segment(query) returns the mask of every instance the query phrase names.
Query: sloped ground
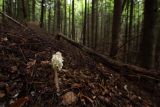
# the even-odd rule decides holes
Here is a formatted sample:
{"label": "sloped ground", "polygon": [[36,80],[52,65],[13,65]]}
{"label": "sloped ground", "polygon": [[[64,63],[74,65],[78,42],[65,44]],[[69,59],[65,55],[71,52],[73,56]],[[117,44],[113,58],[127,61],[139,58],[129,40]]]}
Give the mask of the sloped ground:
{"label": "sloped ground", "polygon": [[[115,107],[153,107],[153,102],[151,102],[150,98],[147,94],[115,72],[109,69],[102,64],[94,60],[89,56],[85,53],[63,40],[58,41],[54,39],[50,35],[44,33],[34,32],[33,30],[25,29],[25,30],[17,26],[5,25],[0,24],[0,102],[0,106],[4,105],[14,107],[20,107],[24,106],[33,107],[52,107],[56,106],[59,107],[63,106],[78,107],[84,106],[91,107],[104,107],[108,106]],[[58,96],[56,93],[56,89],[53,82],[53,70],[50,64],[51,57],[53,53],[58,51],[62,52],[64,59],[64,63],[63,70],[59,74],[60,92]],[[99,71],[103,70],[109,76],[103,76]]]}

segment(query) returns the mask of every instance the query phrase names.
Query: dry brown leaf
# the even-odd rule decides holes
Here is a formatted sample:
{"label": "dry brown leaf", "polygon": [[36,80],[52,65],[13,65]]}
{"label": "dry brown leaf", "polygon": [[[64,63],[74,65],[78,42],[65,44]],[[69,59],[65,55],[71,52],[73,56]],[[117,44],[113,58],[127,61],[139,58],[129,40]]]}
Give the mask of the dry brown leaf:
{"label": "dry brown leaf", "polygon": [[69,105],[76,102],[77,101],[77,97],[75,93],[73,92],[69,92],[65,93],[62,97],[62,104],[65,105]]}
{"label": "dry brown leaf", "polygon": [[9,107],[20,107],[24,106],[24,104],[30,99],[27,97],[24,97],[20,98],[17,100],[12,104],[11,103]]}
{"label": "dry brown leaf", "polygon": [[71,88],[78,88],[82,87],[82,85],[78,83],[75,83],[71,85]]}
{"label": "dry brown leaf", "polygon": [[27,63],[27,69],[31,68],[32,66],[36,64],[36,60],[31,59],[31,61]]}
{"label": "dry brown leaf", "polygon": [[87,100],[92,103],[94,102],[92,99],[87,96],[83,95],[85,94],[80,93],[80,97],[81,99],[85,98]]}
{"label": "dry brown leaf", "polygon": [[5,95],[5,93],[1,91],[0,92],[0,98],[3,98]]}
{"label": "dry brown leaf", "polygon": [[46,60],[48,61],[41,61],[41,64],[50,64],[50,61]]}
{"label": "dry brown leaf", "polygon": [[98,98],[102,101],[106,103],[109,103],[110,102],[110,98],[102,96],[98,96]]}
{"label": "dry brown leaf", "polygon": [[7,83],[5,89],[7,94],[8,93],[9,93],[11,89]]}
{"label": "dry brown leaf", "polygon": [[11,73],[15,73],[18,69],[17,66],[12,66],[11,69]]}
{"label": "dry brown leaf", "polygon": [[11,43],[10,46],[16,46],[18,44],[14,43]]}

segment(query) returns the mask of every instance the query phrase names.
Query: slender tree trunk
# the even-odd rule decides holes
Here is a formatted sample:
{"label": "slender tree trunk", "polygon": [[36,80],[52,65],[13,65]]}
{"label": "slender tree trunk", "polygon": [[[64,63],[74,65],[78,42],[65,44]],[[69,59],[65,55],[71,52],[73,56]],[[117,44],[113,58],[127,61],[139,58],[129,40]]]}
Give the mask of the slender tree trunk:
{"label": "slender tree trunk", "polygon": [[25,6],[26,2],[23,0],[22,1],[22,5],[23,17],[25,20],[27,18],[26,5]]}
{"label": "slender tree trunk", "polygon": [[112,32],[112,40],[110,52],[110,56],[113,58],[115,58],[115,56],[116,56],[118,51],[119,37],[120,31],[121,21],[122,7],[122,1],[120,0],[114,0],[114,10],[113,17]]}
{"label": "slender tree trunk", "polygon": [[90,5],[89,0],[87,6],[88,6],[87,13],[87,46],[90,47],[90,16],[89,14],[90,12],[89,6],[90,7],[89,3]]}
{"label": "slender tree trunk", "polygon": [[[100,47],[103,47],[101,48],[104,53],[105,48],[104,50],[105,46],[103,45],[105,41],[104,40],[104,34],[103,36],[104,32],[104,26],[105,22],[104,11],[105,8],[101,7],[101,11],[100,9],[101,13],[100,12],[101,16],[100,27],[100,34],[99,32],[100,37],[100,41],[99,39],[98,43]],[[103,2],[103,0],[102,1],[101,6]],[[107,13],[106,9],[105,12]],[[106,42],[107,42],[107,41],[106,40]]]}
{"label": "slender tree trunk", "polygon": [[98,34],[99,28],[99,20],[98,7],[98,0],[94,1],[96,2],[95,5],[96,3],[95,8],[96,6],[95,11],[95,23],[96,21],[95,26],[95,39],[94,42],[95,40],[94,47],[96,50],[97,48],[97,43],[99,35],[98,36],[99,32]]}
{"label": "slender tree trunk", "polygon": [[53,31],[55,34],[57,30],[56,26],[57,27],[56,23],[57,25],[56,20],[57,22],[57,0],[54,0],[54,13],[53,26]]}
{"label": "slender tree trunk", "polygon": [[19,18],[22,18],[23,17],[22,12],[22,1],[17,0],[16,4],[17,2],[17,8],[16,9],[17,15],[15,15]]}
{"label": "slender tree trunk", "polygon": [[27,17],[26,16],[27,20],[29,20],[30,22],[31,16],[31,11],[30,4],[30,0],[26,0],[25,4]]}
{"label": "slender tree trunk", "polygon": [[49,6],[48,15],[48,32],[52,31],[51,30],[51,8]]}
{"label": "slender tree trunk", "polygon": [[61,30],[61,7],[60,9],[61,5],[61,4],[60,0],[57,0],[57,32],[60,32]]}
{"label": "slender tree trunk", "polygon": [[10,0],[6,1],[7,5],[7,14],[11,16],[12,16],[12,2],[13,1]]}
{"label": "slender tree trunk", "polygon": [[[132,37],[132,25],[133,15],[133,11],[134,5],[133,7],[134,3],[134,2],[135,1],[131,0],[130,11],[130,15],[129,26],[128,39],[129,41]],[[131,60],[131,54],[130,56],[131,52],[130,52],[133,47],[132,48],[132,44],[130,40],[128,43],[128,48],[127,61],[130,62]]]}
{"label": "slender tree trunk", "polygon": [[36,4],[35,0],[32,0],[32,21],[35,21],[35,2]]}
{"label": "slender tree trunk", "polygon": [[[160,31],[158,31],[157,35],[158,33],[157,38],[156,44],[155,55],[155,68],[157,71],[160,70],[160,38],[159,34],[160,36]],[[160,21],[159,20],[159,22],[160,22]],[[159,26],[159,28],[160,28],[160,27]]]}
{"label": "slender tree trunk", "polygon": [[87,11],[87,0],[85,0],[85,5],[84,16],[83,29],[83,45],[86,45],[86,25],[87,21],[86,23],[87,17],[86,19]]}
{"label": "slender tree trunk", "polygon": [[67,4],[66,5],[67,0],[64,0],[64,34],[67,35],[67,10],[66,6]]}
{"label": "slender tree trunk", "polygon": [[142,31],[140,46],[139,54],[138,58],[140,67],[141,66],[149,69],[152,68],[153,60],[153,50],[154,38],[154,34],[153,30],[154,32],[155,22],[156,19],[155,14],[156,0],[145,0],[144,7],[144,17]]}
{"label": "slender tree trunk", "polygon": [[[109,29],[109,24],[108,26],[109,16],[108,18],[109,15],[107,7],[107,5],[105,5],[105,10],[104,8],[105,13],[104,22],[102,22],[103,26],[104,26],[103,29],[104,29],[103,32],[103,51],[105,52],[107,48],[109,41],[109,34],[110,36]],[[105,0],[105,4],[107,4],[107,1]]]}
{"label": "slender tree trunk", "polygon": [[42,0],[41,3],[41,11],[40,22],[40,26],[41,28],[44,27],[44,8],[43,4],[45,3],[45,0]]}
{"label": "slender tree trunk", "polygon": [[[2,6],[3,4],[2,9],[2,10],[5,14],[5,0],[3,0],[2,4],[3,2]],[[5,22],[5,17],[2,13],[2,22]]]}
{"label": "slender tree trunk", "polygon": [[70,40],[72,38],[71,35],[71,6],[69,6],[69,29],[68,33]]}
{"label": "slender tree trunk", "polygon": [[94,46],[95,41],[94,43],[95,37],[95,0],[92,0],[92,17],[91,22],[92,20],[91,27],[92,27],[91,30],[91,42],[92,40],[91,45],[93,48]]}
{"label": "slender tree trunk", "polygon": [[[158,35],[156,37],[156,41],[155,54],[155,67],[157,71],[160,70],[160,29],[159,31],[160,27],[160,13],[158,13],[157,15],[156,26],[156,30],[155,28],[156,32],[155,30],[156,33],[154,34]],[[156,11],[159,7],[160,9],[160,1],[157,1],[157,6]]]}
{"label": "slender tree trunk", "polygon": [[[136,36],[139,36],[140,34],[140,26],[141,28],[140,23],[140,12],[138,11],[138,15],[137,24]],[[140,38],[137,38],[136,41],[136,50],[138,53],[139,49],[139,44]],[[138,4],[138,10],[140,9],[140,3],[138,2],[137,6]],[[138,54],[137,54],[135,60],[136,58],[135,64],[137,62]]]}
{"label": "slender tree trunk", "polygon": [[16,17],[17,17],[17,10],[16,12],[17,8],[17,0],[15,0],[14,5],[13,12],[13,16]]}
{"label": "slender tree trunk", "polygon": [[75,18],[74,5],[74,0],[72,0],[72,38],[75,42],[76,37],[75,39],[75,21],[74,16]]}
{"label": "slender tree trunk", "polygon": [[[129,12],[129,1],[127,0],[126,3],[126,14],[125,27],[125,32],[124,43],[127,43],[128,37],[128,18],[129,14],[128,16]],[[124,46],[124,51],[123,60],[126,64],[127,62],[127,56],[126,58],[127,54],[127,46],[128,45]]]}

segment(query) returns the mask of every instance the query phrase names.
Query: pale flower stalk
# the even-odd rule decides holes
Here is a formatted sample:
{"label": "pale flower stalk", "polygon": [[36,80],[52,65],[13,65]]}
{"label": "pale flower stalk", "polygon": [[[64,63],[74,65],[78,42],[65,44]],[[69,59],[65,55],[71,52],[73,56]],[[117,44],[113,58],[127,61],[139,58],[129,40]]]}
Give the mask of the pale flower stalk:
{"label": "pale flower stalk", "polygon": [[58,72],[62,70],[63,64],[63,60],[62,53],[60,52],[56,52],[56,53],[52,55],[51,63],[54,71],[54,81],[57,93],[58,92],[60,91],[59,85]]}

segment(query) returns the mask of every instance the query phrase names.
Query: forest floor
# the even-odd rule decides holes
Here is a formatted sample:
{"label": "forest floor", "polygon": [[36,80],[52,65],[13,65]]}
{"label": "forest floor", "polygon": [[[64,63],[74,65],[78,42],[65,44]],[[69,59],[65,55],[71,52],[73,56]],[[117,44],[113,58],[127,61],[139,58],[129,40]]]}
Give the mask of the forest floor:
{"label": "forest floor", "polygon": [[[153,107],[154,103],[149,94],[119,74],[113,71],[101,63],[96,61],[86,53],[65,41],[66,40],[56,40],[53,35],[36,31],[29,29],[24,29],[18,26],[13,25],[9,24],[0,24],[0,107],[4,106],[17,107],[21,107],[25,106],[32,107],[55,107],[53,106],[62,107],[60,106],[79,107],[83,106],[92,107],[104,107],[108,106],[115,107]],[[52,55],[58,51],[62,52],[64,59],[64,64],[62,72],[58,72],[59,76],[60,92],[59,94],[56,93],[56,89],[53,82],[53,70],[51,66],[50,62]],[[102,71],[106,72],[105,76],[99,72]]]}

